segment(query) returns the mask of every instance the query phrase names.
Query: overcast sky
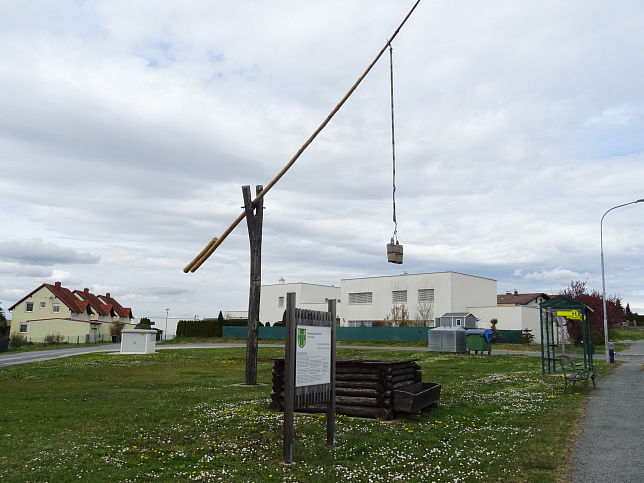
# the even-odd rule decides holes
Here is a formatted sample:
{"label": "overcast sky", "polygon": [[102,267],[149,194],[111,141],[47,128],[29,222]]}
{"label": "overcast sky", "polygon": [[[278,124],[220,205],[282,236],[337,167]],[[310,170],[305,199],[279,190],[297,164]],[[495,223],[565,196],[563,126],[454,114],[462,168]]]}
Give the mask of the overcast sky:
{"label": "overcast sky", "polygon": [[[60,280],[66,287],[110,294],[142,316],[202,317],[247,307],[249,270],[248,237],[244,221],[196,273],[186,274],[181,270],[214,236],[219,236],[241,212],[243,185],[267,184],[318,126],[380,50],[411,7],[412,1],[103,1],[54,0],[22,2],[0,0],[0,303],[5,309],[42,283]],[[405,259],[404,265],[387,264],[385,246],[393,232],[388,55],[383,57],[338,114],[265,199],[262,280],[338,284],[342,278],[455,270],[498,280],[498,291],[557,293],[573,280],[587,280],[590,287],[601,291],[600,218],[612,206],[644,198],[644,3],[638,0],[423,1],[394,42],[398,232]],[[615,210],[603,220],[607,294],[619,294],[635,310],[644,313],[644,206],[643,202]]]}

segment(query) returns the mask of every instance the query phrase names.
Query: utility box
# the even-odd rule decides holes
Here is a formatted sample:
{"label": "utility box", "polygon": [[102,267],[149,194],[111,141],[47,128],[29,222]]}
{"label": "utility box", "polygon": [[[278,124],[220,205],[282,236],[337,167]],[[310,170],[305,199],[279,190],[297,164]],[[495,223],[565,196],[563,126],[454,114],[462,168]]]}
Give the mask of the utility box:
{"label": "utility box", "polygon": [[466,331],[461,327],[437,327],[428,331],[428,350],[436,352],[447,352],[462,353],[466,352],[466,344],[465,335]]}
{"label": "utility box", "polygon": [[476,353],[481,352],[488,351],[488,355],[491,354],[491,340],[492,330],[488,329],[471,329],[466,331],[467,349],[469,354],[472,350]]}
{"label": "utility box", "polygon": [[146,354],[155,353],[156,339],[156,330],[140,329],[123,329],[121,335],[121,345],[120,354]]}

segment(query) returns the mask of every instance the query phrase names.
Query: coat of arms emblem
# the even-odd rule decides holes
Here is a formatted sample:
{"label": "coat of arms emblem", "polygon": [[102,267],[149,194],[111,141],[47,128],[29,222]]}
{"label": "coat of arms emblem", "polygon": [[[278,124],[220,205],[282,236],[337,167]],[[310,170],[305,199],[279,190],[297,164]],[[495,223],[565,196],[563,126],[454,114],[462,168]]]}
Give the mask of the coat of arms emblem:
{"label": "coat of arms emblem", "polygon": [[305,328],[298,328],[298,333],[297,335],[298,345],[301,349],[302,348],[306,345],[306,335],[307,333]]}

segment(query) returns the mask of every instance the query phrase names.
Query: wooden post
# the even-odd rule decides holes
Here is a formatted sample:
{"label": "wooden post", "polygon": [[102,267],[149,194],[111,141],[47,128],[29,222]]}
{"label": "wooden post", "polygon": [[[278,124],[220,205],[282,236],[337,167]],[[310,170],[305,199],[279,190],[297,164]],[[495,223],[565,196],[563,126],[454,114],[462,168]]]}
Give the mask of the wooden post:
{"label": "wooden post", "polygon": [[284,381],[284,430],[283,459],[285,463],[293,463],[294,424],[295,382],[296,352],[296,321],[295,317],[296,295],[294,292],[287,293],[286,312],[285,356]]}
{"label": "wooden post", "polygon": [[[245,385],[257,385],[257,380],[258,328],[259,318],[261,283],[261,253],[263,210],[263,197],[253,204],[249,185],[242,187],[243,198],[250,243],[250,281],[248,315],[246,354]],[[256,192],[261,193],[262,185],[256,185]]]}
{"label": "wooden post", "polygon": [[331,447],[335,447],[336,392],[335,388],[336,372],[336,300],[334,299],[328,301],[328,310],[331,314],[331,347],[330,370],[330,398],[327,407],[327,446]]}

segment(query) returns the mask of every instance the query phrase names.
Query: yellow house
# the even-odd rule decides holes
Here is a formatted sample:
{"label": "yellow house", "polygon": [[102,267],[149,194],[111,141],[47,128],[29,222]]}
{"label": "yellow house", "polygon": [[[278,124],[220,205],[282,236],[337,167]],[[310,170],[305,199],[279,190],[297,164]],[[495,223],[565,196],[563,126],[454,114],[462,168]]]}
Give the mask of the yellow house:
{"label": "yellow house", "polygon": [[82,291],[77,290],[73,291],[61,286],[59,281],[54,284],[43,284],[11,306],[12,316],[10,334],[20,333],[33,342],[43,342],[47,336],[60,336],[64,342],[76,343],[108,341],[117,325],[124,324],[124,328],[133,328],[131,321],[133,317],[131,309],[123,307],[107,293],[103,295],[94,295],[86,288]]}

